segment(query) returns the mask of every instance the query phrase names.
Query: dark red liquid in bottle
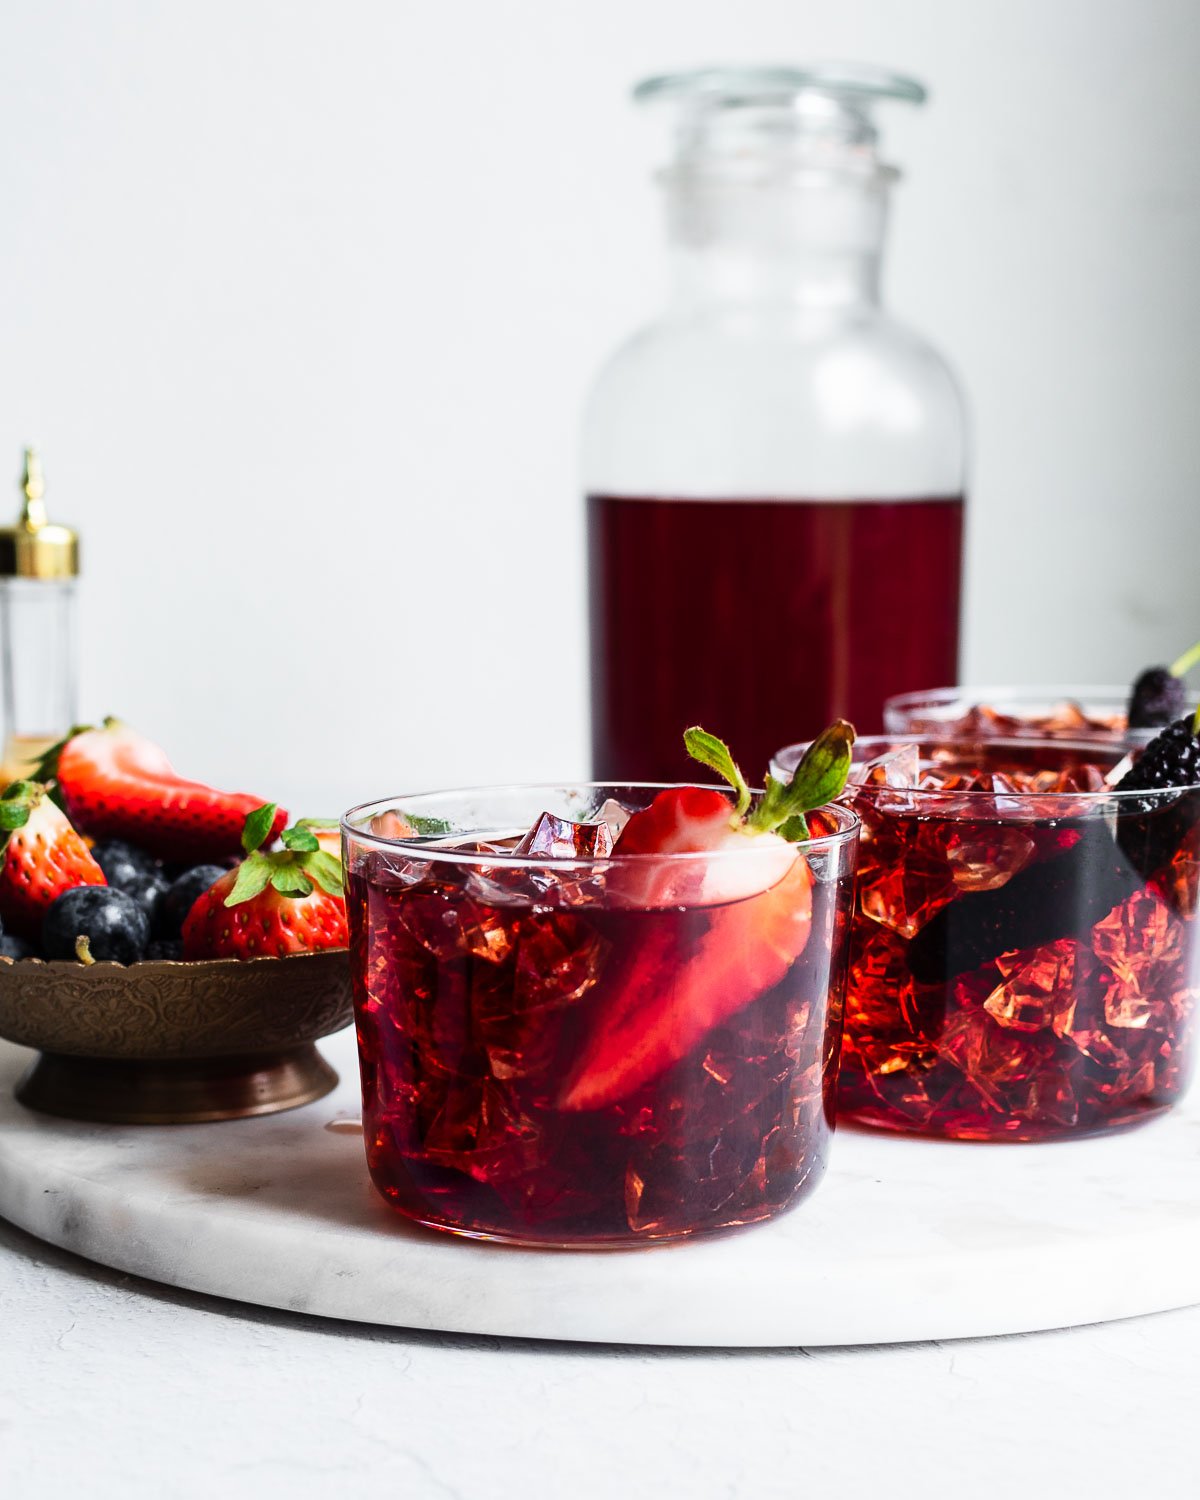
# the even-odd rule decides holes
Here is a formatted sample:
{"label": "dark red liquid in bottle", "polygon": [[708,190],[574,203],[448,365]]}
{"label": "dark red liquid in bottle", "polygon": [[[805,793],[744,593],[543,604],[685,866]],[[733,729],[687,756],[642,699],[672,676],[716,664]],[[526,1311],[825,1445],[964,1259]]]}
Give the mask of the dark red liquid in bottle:
{"label": "dark red liquid in bottle", "polygon": [[588,500],[593,768],[598,779],[690,779],[695,773],[682,748],[683,730],[697,722],[730,742],[749,776],[760,777],[773,752],[788,743],[810,738],[837,716],[851,720],[862,734],[879,729],[885,697],[957,679],[963,504],[961,496],[900,501],[688,500],[591,495]]}

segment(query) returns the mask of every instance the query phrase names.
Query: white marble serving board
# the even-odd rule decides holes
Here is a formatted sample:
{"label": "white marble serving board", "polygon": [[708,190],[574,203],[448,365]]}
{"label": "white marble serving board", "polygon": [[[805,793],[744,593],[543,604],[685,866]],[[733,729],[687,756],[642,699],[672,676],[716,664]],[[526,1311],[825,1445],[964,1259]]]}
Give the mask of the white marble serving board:
{"label": "white marble serving board", "polygon": [[451,1332],[665,1345],[784,1346],[869,1343],[998,1334],[1112,1319],[1200,1302],[1200,1100],[1124,1135],[1057,1145],[978,1145],[911,1140],[844,1129],[835,1139],[831,1171],[811,1200],[777,1221],[722,1238],[626,1252],[540,1252],[458,1240],[409,1227],[375,1195],[367,1177],[360,1134],[344,1127],[360,1108],[351,1030],[324,1045],[343,1082],[328,1098],[281,1116],[195,1126],[121,1127],[69,1123],[31,1113],[13,1101],[12,1088],[32,1054],[0,1042],[0,1215],[56,1245],[112,1267],[172,1285],[251,1303],[337,1318]]}

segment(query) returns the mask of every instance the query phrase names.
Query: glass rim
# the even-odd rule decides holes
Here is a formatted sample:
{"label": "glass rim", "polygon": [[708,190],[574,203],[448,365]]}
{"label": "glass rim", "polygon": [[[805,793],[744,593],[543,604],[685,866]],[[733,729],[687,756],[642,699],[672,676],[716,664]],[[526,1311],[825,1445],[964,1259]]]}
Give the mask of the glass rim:
{"label": "glass rim", "polygon": [[828,62],[797,66],[775,65],[752,65],[711,66],[654,75],[637,82],[632,91],[632,100],[641,105],[663,101],[705,101],[717,104],[785,102],[803,93],[822,93],[860,100],[893,99],[920,105],[928,99],[926,86],[911,76],[867,64]]}
{"label": "glass rim", "polygon": [[[545,857],[505,852],[487,853],[438,847],[438,839],[447,835],[419,835],[408,839],[377,834],[350,821],[394,810],[403,816],[403,806],[427,800],[515,793],[558,792],[565,789],[602,792],[647,790],[656,793],[677,788],[717,790],[728,796],[729,787],[697,782],[653,782],[569,781],[559,782],[504,783],[448,788],[376,799],[351,807],[338,819],[342,835],[388,852],[398,852],[410,858],[462,865],[593,871],[618,861],[653,861],[685,868],[700,862],[743,860],[756,851],[752,843],[744,850],[729,848],[712,851],[679,851],[656,854],[612,854],[604,856]],[[810,811],[833,817],[839,826],[832,832],[792,842],[792,847],[802,853],[832,851],[856,840],[862,822],[853,809],[838,801]],[[468,829],[459,836],[470,837]]]}
{"label": "glass rim", "polygon": [[1131,685],[1062,683],[1030,684],[978,685],[969,683],[961,686],[944,686],[892,695],[884,700],[884,710],[971,700],[972,706],[990,707],[989,699],[1026,699],[1033,700],[1052,699],[1084,703],[1089,700],[1103,700],[1118,699],[1127,705],[1132,689]]}
{"label": "glass rim", "polygon": [[[1091,807],[1137,799],[1157,802],[1200,790],[1200,782],[1191,782],[1182,786],[1070,791],[992,791],[981,788],[953,789],[931,787],[869,786],[848,781],[842,796],[852,793],[869,797],[900,796],[931,800],[970,798],[1002,799],[1006,808],[1017,802],[1076,804],[1082,802]],[[932,744],[945,747],[971,747],[986,753],[999,749],[1033,750],[1042,755],[1059,751],[1092,752],[1120,752],[1114,764],[1133,752],[1146,750],[1146,742],[1133,735],[1073,739],[1026,736],[981,736],[977,734],[912,734],[898,732],[856,737],[855,748],[891,745],[898,749],[908,744]],[[771,774],[789,775],[794,768],[785,766],[782,758],[792,751],[802,754],[810,742],[798,742],[781,748],[771,757]]]}

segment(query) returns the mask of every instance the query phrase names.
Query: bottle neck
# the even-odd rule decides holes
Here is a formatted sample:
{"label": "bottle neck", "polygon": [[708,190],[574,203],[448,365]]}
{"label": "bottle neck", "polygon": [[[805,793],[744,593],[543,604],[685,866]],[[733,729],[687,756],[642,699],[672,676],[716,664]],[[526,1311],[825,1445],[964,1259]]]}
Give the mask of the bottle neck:
{"label": "bottle neck", "polygon": [[674,267],[674,302],[680,308],[719,304],[743,307],[751,305],[837,311],[878,305],[887,202],[886,182],[830,174],[783,184],[758,181],[714,181],[683,174],[669,174],[665,180],[669,239]]}

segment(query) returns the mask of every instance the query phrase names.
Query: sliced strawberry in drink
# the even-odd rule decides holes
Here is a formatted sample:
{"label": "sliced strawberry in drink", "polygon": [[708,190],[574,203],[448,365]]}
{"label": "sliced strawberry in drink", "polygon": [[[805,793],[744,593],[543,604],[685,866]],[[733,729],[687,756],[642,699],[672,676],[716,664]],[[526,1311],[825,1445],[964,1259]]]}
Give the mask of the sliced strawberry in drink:
{"label": "sliced strawberry in drink", "polygon": [[[671,924],[650,924],[648,939],[605,985],[611,996],[559,1100],[564,1110],[595,1110],[619,1101],[687,1055],[706,1033],[781,981],[806,947],[812,923],[812,870],[793,842],[808,836],[804,814],[840,793],[849,769],[853,730],[841,721],[813,744],[787,787],[768,777],[766,791],[752,812],[750,792],[723,744],[691,730],[686,739],[690,753],[729,779],[738,794],[736,805],[725,794],[705,788],[673,788],[659,794],[648,808],[633,815],[618,841],[609,882],[626,898],[636,889],[648,908],[663,907],[665,893],[680,900],[680,879],[670,855],[709,856],[679,863],[689,868],[682,877],[696,905],[711,905],[708,929],[685,957],[671,940]],[[625,867],[621,855],[644,856]]]}
{"label": "sliced strawberry in drink", "polygon": [[[58,746],[41,770],[56,777],[64,806],[74,824],[97,839],[122,838],[168,862],[199,863],[222,859],[239,851],[243,826],[248,815],[263,803],[263,799],[248,794],[224,792],[180,777],[160,748],[123,723],[109,719],[102,727],[85,729]],[[275,837],[286,824],[287,814],[280,809],[270,836]]]}
{"label": "sliced strawberry in drink", "polygon": [[614,998],[559,1103],[566,1110],[585,1110],[605,1107],[626,1096],[688,1054],[704,1034],[781,981],[806,946],[812,923],[812,873],[800,852],[788,850],[791,870],[777,885],[759,895],[714,908],[707,932],[681,965],[668,925],[659,930],[656,953],[638,950],[625,974],[616,978]]}
{"label": "sliced strawberry in drink", "polygon": [[733,831],[735,812],[729,797],[717,789],[698,787],[678,787],[662,791],[647,808],[632,815],[623,830],[617,848],[620,854],[668,854],[708,851],[723,835]]}

